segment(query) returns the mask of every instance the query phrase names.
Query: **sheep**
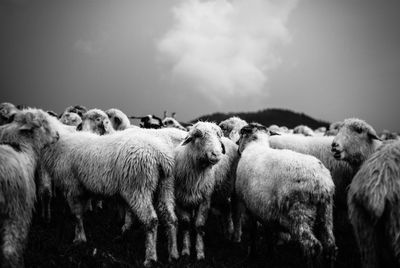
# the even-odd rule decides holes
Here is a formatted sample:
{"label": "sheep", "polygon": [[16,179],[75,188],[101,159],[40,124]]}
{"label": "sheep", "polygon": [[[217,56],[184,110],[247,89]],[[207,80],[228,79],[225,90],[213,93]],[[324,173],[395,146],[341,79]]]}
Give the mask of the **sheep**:
{"label": "sheep", "polygon": [[239,132],[240,130],[243,126],[247,125],[247,122],[243,120],[238,117],[234,116],[234,117],[229,118],[219,123],[219,125],[223,132],[225,137],[230,138],[233,142],[237,142],[239,138]]}
{"label": "sheep", "polygon": [[[250,213],[250,218],[257,219],[267,226],[276,225],[289,233],[288,239],[298,242],[309,263],[323,251],[333,264],[336,253],[335,239],[333,233],[333,220],[332,216],[333,196],[335,187],[328,169],[316,158],[312,156],[298,153],[290,150],[280,150],[272,149],[269,144],[269,133],[266,127],[256,123],[251,123],[241,129],[238,150],[241,155],[237,168],[237,174],[235,186],[235,191],[239,201],[238,207],[246,208]],[[240,234],[240,221],[241,209],[235,221],[236,234]],[[253,246],[255,237],[255,232],[257,228],[253,228]]]}
{"label": "sheep", "polygon": [[216,124],[208,122],[197,122],[189,132],[185,140],[175,151],[175,166],[174,170],[176,207],[182,233],[183,244],[182,248],[181,255],[185,257],[190,256],[191,239],[190,238],[190,226],[194,225],[196,236],[196,256],[197,260],[201,260],[205,258],[203,236],[204,238],[204,229],[211,201],[211,197],[216,183],[215,166],[222,159],[225,152],[225,148],[223,142],[221,141],[222,131]]}
{"label": "sheep", "polygon": [[141,117],[131,116],[128,118],[135,119],[140,119],[141,121],[140,126],[143,128],[156,128],[154,129],[162,128],[163,126],[162,119],[154,115],[149,115]]}
{"label": "sheep", "polygon": [[331,152],[331,145],[334,137],[322,136],[306,137],[302,135],[286,134],[282,135],[277,135],[271,136],[269,140],[271,148],[276,149],[288,149],[299,153],[311,155],[319,159],[330,172],[335,185],[335,190],[334,203],[336,208],[335,213],[341,211],[347,212],[347,188],[351,181],[355,173],[354,169],[347,163],[337,161],[333,156]]}
{"label": "sheep", "polygon": [[175,119],[175,114],[177,113],[173,112],[171,115],[171,117],[167,117],[167,113],[168,112],[164,111],[164,118],[162,119],[162,123],[164,127],[171,127],[180,129],[186,131],[187,129],[179,122]]}
{"label": "sheep", "polygon": [[105,112],[109,118],[111,122],[112,126],[114,130],[124,130],[128,128],[137,128],[137,126],[131,125],[129,118],[127,117],[125,113],[118,109],[112,108],[113,109],[109,109]]}
{"label": "sheep", "polygon": [[325,136],[335,136],[338,132],[342,124],[342,122],[340,121],[335,122],[331,123],[328,130],[326,131]]}
{"label": "sheep", "polygon": [[6,124],[10,122],[15,114],[18,110],[13,104],[6,102],[0,104],[0,126]]}
{"label": "sheep", "polygon": [[74,106],[70,106],[65,109],[64,113],[68,112],[72,112],[78,114],[81,118],[83,115],[87,110],[88,109],[84,106],[80,105],[76,105]]}
{"label": "sheep", "polygon": [[380,139],[383,140],[400,140],[400,138],[399,134],[395,132],[391,132],[391,131],[384,129],[386,130],[383,130],[380,136]]}
{"label": "sheep", "polygon": [[42,110],[29,109],[15,114],[13,122],[0,128],[0,212],[1,248],[0,267],[24,267],[23,252],[27,238],[31,221],[36,195],[36,188],[34,180],[35,172],[40,155],[44,147],[57,141],[58,137],[57,131],[50,126]]}
{"label": "sheep", "polygon": [[[233,225],[231,217],[230,198],[233,191],[233,187],[235,175],[235,171],[238,158],[237,149],[237,145],[228,139],[222,138],[222,141],[226,149],[226,156],[216,165],[216,182],[215,191],[212,197],[212,207],[218,210],[222,217],[222,227],[225,237],[230,238],[230,236],[233,232]],[[168,144],[172,152],[182,142],[187,135],[187,132],[173,128],[151,129],[145,129],[135,128],[132,132],[134,133],[141,132],[161,138]],[[124,129],[124,127],[129,127],[129,125],[119,123],[122,122],[129,122],[128,117],[121,111],[117,109],[111,109],[106,112],[108,115],[115,129]],[[122,229],[122,233],[129,229],[132,223],[132,220],[128,212],[125,219],[125,223]]]}
{"label": "sheep", "polygon": [[332,152],[336,159],[348,162],[358,171],[350,185],[348,195],[349,218],[354,230],[361,257],[362,267],[398,267],[400,263],[400,216],[399,212],[400,204],[400,167],[399,163],[400,157],[400,141],[392,141],[382,142],[372,127],[363,120],[351,118],[344,121],[332,144]]}
{"label": "sheep", "polygon": [[305,136],[314,136],[314,133],[312,129],[307,126],[303,125],[298,125],[300,126],[297,126],[293,129],[293,133],[296,134],[301,134]]}
{"label": "sheep", "polygon": [[144,226],[146,234],[146,253],[144,265],[149,265],[157,260],[156,246],[157,236],[158,218],[153,203],[153,195],[157,203],[157,208],[162,221],[166,221],[168,232],[168,247],[170,260],[178,258],[176,243],[176,227],[177,221],[175,213],[173,196],[170,195],[173,184],[172,172],[174,164],[174,157],[162,140],[142,133],[127,135],[126,130],[100,136],[89,132],[81,132],[69,133],[65,131],[60,132],[60,140],[55,144],[45,149],[43,155],[43,166],[52,178],[57,188],[62,189],[76,220],[74,243],[86,242],[86,237],[83,226],[83,216],[84,208],[90,194],[96,194],[106,196],[116,195],[122,198]]}
{"label": "sheep", "polygon": [[99,109],[90,109],[82,115],[82,123],[77,126],[77,130],[86,131],[87,131],[100,135],[109,134],[114,132],[114,130],[110,121],[107,114],[101,110]]}
{"label": "sheep", "polygon": [[82,119],[81,118],[77,113],[69,112],[64,112],[60,118],[60,120],[63,124],[73,126],[77,126],[82,123]]}

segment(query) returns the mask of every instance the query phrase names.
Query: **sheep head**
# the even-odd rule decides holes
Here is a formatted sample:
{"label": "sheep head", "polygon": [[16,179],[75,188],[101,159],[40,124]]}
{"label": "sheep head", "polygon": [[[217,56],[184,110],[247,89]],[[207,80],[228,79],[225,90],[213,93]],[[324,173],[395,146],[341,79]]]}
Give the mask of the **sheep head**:
{"label": "sheep head", "polygon": [[77,126],[81,124],[82,123],[82,119],[81,118],[78,114],[71,112],[64,112],[61,117],[60,120],[60,122],[66,125],[75,126]]}
{"label": "sheep head", "polygon": [[123,130],[129,127],[130,126],[130,122],[128,118],[125,113],[118,109],[113,108],[111,109],[110,109],[105,112],[107,115],[109,119],[114,130]]}
{"label": "sheep head", "polygon": [[261,139],[265,139],[269,147],[269,144],[268,137],[274,135],[281,135],[278,133],[270,130],[266,127],[265,126],[258,123],[251,123],[241,128],[240,133],[240,137],[238,141],[237,142],[239,156],[247,146],[247,145],[253,141],[259,140]]}
{"label": "sheep head", "polygon": [[374,129],[368,124],[364,121],[356,118],[351,118],[344,121],[339,130],[332,143],[331,150],[334,156],[337,160],[341,160],[346,161],[353,166],[360,166],[369,156],[376,148],[378,142],[380,146],[380,139],[377,135]]}
{"label": "sheep head", "polygon": [[56,129],[50,122],[49,117],[51,116],[39,109],[25,109],[27,110],[20,111],[14,114],[12,118],[12,122],[2,127],[0,131],[0,135],[1,143],[11,145],[15,148],[19,148],[22,146],[29,146],[37,152],[47,145],[54,143],[59,140],[59,134]]}
{"label": "sheep head", "polygon": [[3,125],[11,122],[13,118],[13,117],[17,112],[18,110],[13,104],[4,102],[6,103],[0,103],[0,125]]}
{"label": "sheep head", "polygon": [[220,123],[219,125],[223,132],[223,135],[228,138],[235,142],[237,142],[239,138],[239,132],[242,127],[248,124],[247,123],[247,122],[243,120],[238,117],[232,117],[230,118],[225,120],[221,122]]}
{"label": "sheep head", "polygon": [[201,167],[206,167],[214,165],[218,163],[225,153],[225,147],[221,139],[222,137],[222,131],[216,124],[208,122],[197,122],[189,132],[188,135],[183,142],[181,146],[186,146],[190,147],[191,153],[193,158],[200,163]]}
{"label": "sheep head", "polygon": [[78,124],[77,130],[86,131],[98,134],[99,135],[109,134],[115,131],[112,129],[111,123],[106,113],[101,110],[97,109],[92,109],[88,111],[82,116],[82,122],[79,126]]}

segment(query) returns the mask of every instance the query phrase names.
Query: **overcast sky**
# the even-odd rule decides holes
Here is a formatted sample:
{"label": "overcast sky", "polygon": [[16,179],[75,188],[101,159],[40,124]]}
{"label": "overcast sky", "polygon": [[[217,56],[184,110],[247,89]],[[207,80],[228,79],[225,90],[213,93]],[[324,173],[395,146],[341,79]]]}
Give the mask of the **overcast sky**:
{"label": "overcast sky", "polygon": [[162,114],[164,110],[177,112],[178,120],[187,121],[207,113],[218,112],[253,111],[266,108],[283,108],[305,113],[319,119],[335,121],[354,116],[367,120],[379,131],[385,128],[400,131],[399,115],[400,53],[400,0],[209,0],[0,0],[0,102],[22,103],[60,112],[67,106],[77,104],[104,109],[116,107],[131,115]]}

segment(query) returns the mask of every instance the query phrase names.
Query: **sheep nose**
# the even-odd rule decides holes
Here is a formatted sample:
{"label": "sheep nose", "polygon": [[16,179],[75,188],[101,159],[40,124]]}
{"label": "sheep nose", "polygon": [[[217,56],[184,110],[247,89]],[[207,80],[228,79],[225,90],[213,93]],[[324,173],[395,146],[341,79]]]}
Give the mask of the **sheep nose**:
{"label": "sheep nose", "polygon": [[331,144],[332,148],[337,148],[339,146],[337,142],[332,142],[332,146]]}

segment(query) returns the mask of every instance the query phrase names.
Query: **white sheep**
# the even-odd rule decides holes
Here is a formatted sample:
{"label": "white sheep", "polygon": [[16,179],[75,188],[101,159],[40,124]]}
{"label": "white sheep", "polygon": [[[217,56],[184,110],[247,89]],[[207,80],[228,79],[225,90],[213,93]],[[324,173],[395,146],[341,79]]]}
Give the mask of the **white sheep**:
{"label": "white sheep", "polygon": [[239,134],[240,130],[243,126],[247,125],[247,122],[243,120],[238,117],[234,116],[234,117],[229,118],[219,123],[219,125],[223,132],[224,136],[230,139],[234,142],[237,142],[239,139]]}
{"label": "white sheep", "polygon": [[60,120],[63,124],[73,126],[78,126],[82,121],[81,117],[76,113],[70,112],[64,112],[60,118]]}
{"label": "white sheep", "polygon": [[389,141],[382,143],[373,128],[363,120],[352,118],[344,121],[332,144],[332,152],[337,159],[348,162],[358,171],[349,187],[348,197],[349,217],[353,227],[361,255],[361,262],[364,267],[400,267],[400,261],[400,147],[400,141]]}
{"label": "white sheep", "polygon": [[[208,122],[197,122],[189,132],[187,137],[180,147],[176,147],[174,176],[175,178],[175,194],[177,210],[177,214],[180,221],[180,227],[183,239],[182,256],[189,256],[191,244],[190,233],[190,227],[194,225],[196,236],[196,258],[200,260],[205,258],[204,247],[204,228],[210,206],[212,194],[216,183],[215,172],[215,165],[222,159],[225,152],[225,147],[221,140],[222,135],[222,131],[216,124]],[[192,218],[193,212],[195,216]]]}
{"label": "white sheep", "polygon": [[130,121],[126,114],[124,113],[120,110],[115,108],[111,108],[106,111],[105,112],[109,118],[114,129],[115,130],[124,130],[128,128],[138,128],[137,126],[133,125],[131,125]]}
{"label": "white sheep", "polygon": [[0,104],[0,126],[6,124],[10,122],[10,121],[18,110],[13,104],[6,102]]}
{"label": "white sheep", "polygon": [[27,238],[36,196],[36,188],[34,180],[37,165],[42,149],[46,146],[57,141],[58,137],[58,133],[48,124],[44,111],[33,109],[29,109],[15,114],[13,122],[4,126],[0,127],[0,227],[1,233],[0,237],[1,248],[0,261],[1,267],[24,267],[23,252]]}
{"label": "white sheep", "polygon": [[169,225],[169,259],[179,258],[176,246],[176,217],[174,211],[174,201],[169,194],[173,184],[172,171],[174,164],[174,157],[162,140],[140,133],[136,135],[131,134],[127,135],[126,131],[121,131],[108,135],[100,136],[92,133],[84,132],[69,133],[60,131],[60,140],[55,144],[46,148],[43,154],[43,166],[52,178],[57,188],[62,189],[76,219],[75,234],[74,242],[78,243],[87,241],[83,226],[83,214],[86,203],[91,194],[96,194],[106,196],[118,195],[123,199],[145,228],[146,234],[146,254],[144,263],[146,266],[157,260],[156,245],[158,218],[153,203],[153,196],[155,196],[160,217]]}
{"label": "white sheep", "polygon": [[71,112],[78,114],[81,118],[82,116],[87,110],[88,109],[84,106],[80,105],[76,105],[74,106],[70,106],[65,109],[64,113]]}
{"label": "white sheep", "polygon": [[[239,141],[239,151],[241,155],[238,165],[235,189],[239,202],[239,207],[245,207],[250,213],[251,218],[255,217],[268,226],[274,223],[289,234],[289,239],[298,243],[309,263],[323,251],[331,262],[335,260],[336,250],[335,239],[333,233],[333,221],[332,216],[333,196],[335,187],[328,169],[316,158],[312,156],[298,153],[290,150],[278,150],[270,148],[269,141],[269,133],[266,127],[253,123],[242,128]],[[235,222],[236,234],[240,234],[240,219],[241,209]],[[255,237],[254,232],[258,229],[253,227],[253,246]]]}
{"label": "white sheep", "polygon": [[300,126],[296,126],[293,130],[293,133],[296,134],[301,134],[305,136],[313,136],[315,135],[313,130],[309,127],[304,125],[298,125]]}
{"label": "white sheep", "polygon": [[107,114],[103,111],[99,109],[90,109],[82,115],[82,123],[77,126],[77,130],[82,131],[86,131],[101,135],[113,133],[114,131],[113,127],[109,119]]}
{"label": "white sheep", "polygon": [[175,114],[177,113],[173,112],[171,115],[171,117],[168,117],[166,111],[164,111],[164,116],[162,120],[162,123],[164,127],[178,128],[179,129],[186,131],[187,129],[179,122],[175,119]]}

